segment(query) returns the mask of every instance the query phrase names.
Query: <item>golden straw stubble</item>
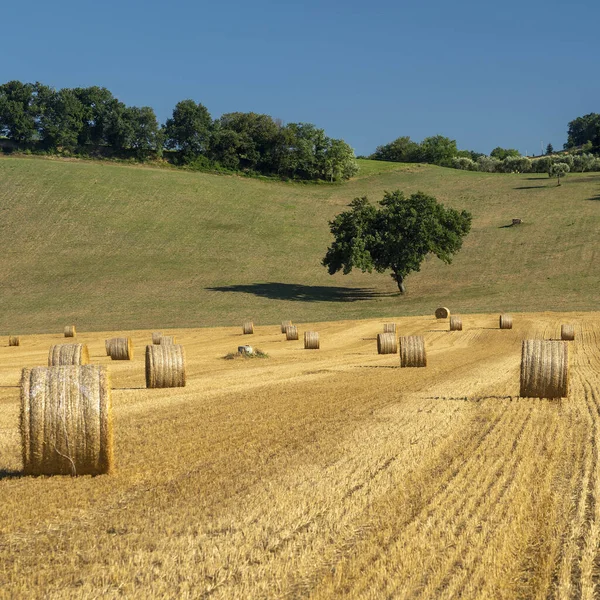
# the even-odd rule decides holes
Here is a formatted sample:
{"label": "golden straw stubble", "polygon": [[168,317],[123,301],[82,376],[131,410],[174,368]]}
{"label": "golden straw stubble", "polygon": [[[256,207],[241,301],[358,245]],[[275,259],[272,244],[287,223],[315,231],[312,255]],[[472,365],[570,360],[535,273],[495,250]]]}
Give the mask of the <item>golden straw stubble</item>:
{"label": "golden straw stubble", "polygon": [[568,395],[569,374],[568,369],[568,344],[562,341],[548,340],[523,340],[522,345],[520,380],[520,397],[547,398],[562,398]]}
{"label": "golden straw stubble", "polygon": [[461,317],[457,316],[451,316],[450,319],[450,331],[462,331],[462,321]]}
{"label": "golden straw stubble", "polygon": [[82,365],[90,363],[88,346],[85,344],[57,344],[50,347],[48,361],[48,366]]}
{"label": "golden straw stubble", "polygon": [[312,331],[308,331],[304,333],[304,349],[319,349],[320,347],[319,333]]}
{"label": "golden straw stubble", "polygon": [[76,328],[73,324],[69,326],[65,326],[64,331],[64,337],[75,337],[76,335]]}
{"label": "golden straw stubble", "polygon": [[111,360],[133,360],[133,344],[131,338],[125,337],[119,338],[112,338],[109,348]]}
{"label": "golden straw stubble", "polygon": [[501,314],[499,317],[499,328],[502,329],[512,329],[513,323],[513,319],[511,315],[505,314]]}
{"label": "golden straw stubble", "polygon": [[397,351],[397,340],[395,332],[389,332],[387,333],[379,333],[377,336],[377,348],[378,354],[395,354]]}
{"label": "golden straw stubble", "polygon": [[253,334],[254,332],[254,326],[252,321],[247,321],[242,324],[243,334]]}
{"label": "golden straw stubble", "polygon": [[435,310],[435,317],[438,319],[444,319],[449,317],[450,316],[450,312],[448,308],[444,307],[440,307]]}
{"label": "golden straw stubble", "polygon": [[20,422],[24,473],[34,475],[97,475],[110,472],[113,464],[112,420],[110,379],[106,367],[97,365],[39,367],[23,369],[21,380],[21,403]]}
{"label": "golden straw stubble", "polygon": [[162,345],[146,345],[146,352],[145,360],[146,372],[146,388],[159,388],[184,387],[186,383],[186,374],[185,351],[183,346],[174,344]]}
{"label": "golden straw stubble", "polygon": [[399,341],[400,349],[400,363],[401,367],[427,367],[427,361],[425,345],[423,336],[402,336]]}
{"label": "golden straw stubble", "polygon": [[282,321],[281,324],[281,333],[286,333],[286,329],[287,327],[292,325],[292,321],[290,320],[286,320],[288,321]]}
{"label": "golden straw stubble", "polygon": [[575,338],[575,329],[574,325],[570,324],[561,324],[561,340],[569,341],[573,341]]}
{"label": "golden straw stubble", "polygon": [[20,346],[20,337],[18,336],[9,336],[9,346]]}
{"label": "golden straw stubble", "polygon": [[396,323],[385,323],[383,329],[384,333],[396,333]]}
{"label": "golden straw stubble", "polygon": [[292,325],[288,325],[287,327],[286,325],[286,340],[290,341],[294,340],[298,340],[299,338],[297,326]]}

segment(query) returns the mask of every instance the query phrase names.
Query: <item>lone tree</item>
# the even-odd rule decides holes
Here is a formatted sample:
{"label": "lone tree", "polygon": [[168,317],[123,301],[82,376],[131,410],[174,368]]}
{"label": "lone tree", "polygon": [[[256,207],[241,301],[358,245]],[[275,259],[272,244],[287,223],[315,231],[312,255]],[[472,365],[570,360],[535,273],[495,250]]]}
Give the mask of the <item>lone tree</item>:
{"label": "lone tree", "polygon": [[557,181],[557,186],[561,185],[560,179],[565,176],[570,172],[570,168],[568,164],[563,162],[558,162],[553,164],[549,172],[549,177],[557,177],[558,183]]}
{"label": "lone tree", "polygon": [[553,145],[550,143],[548,143],[546,150],[546,155],[552,155],[554,152]]}
{"label": "lone tree", "polygon": [[390,270],[401,294],[405,292],[404,280],[410,272],[419,271],[421,263],[428,254],[433,254],[446,263],[451,263],[453,254],[460,250],[464,236],[470,231],[472,218],[470,213],[447,208],[431,196],[418,192],[407,198],[401,191],[385,192],[384,197],[379,203],[379,208],[369,203],[367,197],[355,198],[350,205],[350,209],[339,214],[328,224],[335,239],[327,251],[322,263],[332,275],[341,270],[347,275],[356,267],[366,272]]}

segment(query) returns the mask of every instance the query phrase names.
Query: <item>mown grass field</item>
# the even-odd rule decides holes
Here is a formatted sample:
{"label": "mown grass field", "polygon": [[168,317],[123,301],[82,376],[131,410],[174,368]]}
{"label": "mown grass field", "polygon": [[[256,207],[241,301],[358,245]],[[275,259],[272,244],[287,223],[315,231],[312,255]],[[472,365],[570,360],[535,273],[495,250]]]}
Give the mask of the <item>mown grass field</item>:
{"label": "mown grass field", "polygon": [[[298,322],[306,321],[430,314],[440,303],[462,313],[498,310],[597,310],[600,275],[600,174],[570,174],[559,189],[545,176],[473,173],[420,165],[400,165],[362,160],[363,172],[357,179],[342,185],[297,184],[91,162],[5,157],[0,158],[0,234],[2,238],[0,334],[62,331],[63,325],[73,323],[86,330],[234,325],[249,317],[259,324],[277,323],[284,314]],[[474,228],[450,267],[432,259],[407,280],[408,295],[399,298],[390,276],[374,274],[328,275],[320,263],[330,241],[328,221],[357,196],[368,195],[373,202],[397,187],[407,193],[422,190],[453,207],[473,212]],[[521,227],[505,227],[515,216],[525,220]]]}
{"label": "mown grass field", "polygon": [[[23,366],[45,364],[49,346],[65,339],[55,334],[23,336],[19,347],[0,346],[0,598],[246,598],[421,598],[434,599],[597,598],[600,593],[600,463],[598,459],[600,416],[600,312],[515,314],[513,330],[498,330],[497,314],[463,315],[463,332],[448,332],[448,322],[425,316],[396,318],[400,334],[424,334],[428,355],[427,369],[400,369],[397,355],[378,356],[374,336],[383,329],[381,319],[307,324],[321,333],[321,351],[305,351],[301,341],[285,342],[278,326],[258,326],[254,336],[243,336],[240,328],[169,329],[188,350],[188,385],[183,389],[145,390],[143,346],[150,341],[150,331],[130,331],[137,353],[132,362],[112,362],[116,470],[112,476],[78,477],[22,477],[18,424],[20,371]],[[577,338],[570,345],[571,386],[568,398],[557,401],[518,398],[521,339],[558,337],[561,323],[574,323]],[[111,332],[79,332],[76,340],[89,344],[92,363],[109,364],[103,341]],[[222,357],[248,341],[269,354],[267,359],[225,361]]]}

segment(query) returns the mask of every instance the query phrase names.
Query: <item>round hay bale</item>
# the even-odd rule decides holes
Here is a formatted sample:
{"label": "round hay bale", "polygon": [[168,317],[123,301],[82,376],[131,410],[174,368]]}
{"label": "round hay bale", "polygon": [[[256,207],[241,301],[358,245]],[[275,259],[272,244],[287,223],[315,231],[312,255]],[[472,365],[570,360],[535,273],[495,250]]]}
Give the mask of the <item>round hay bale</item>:
{"label": "round hay bale", "polygon": [[110,339],[105,339],[105,345],[106,355],[109,356],[110,356],[111,352],[111,345],[114,341],[114,340],[118,338],[108,338]]}
{"label": "round hay bale", "polygon": [[70,325],[72,326],[65,326],[64,331],[64,337],[75,337],[76,335],[76,329],[74,325]]}
{"label": "round hay bale", "polygon": [[162,333],[160,332],[153,332],[152,335],[152,344],[158,345],[161,343]]}
{"label": "round hay bale", "polygon": [[568,396],[568,344],[561,341],[537,340],[524,340],[522,344],[522,350],[520,380],[520,397],[548,398],[560,398]]}
{"label": "round hay bale", "polygon": [[286,340],[290,341],[293,340],[298,340],[299,336],[297,326],[292,325],[288,325],[286,329]]}
{"label": "round hay bale", "polygon": [[96,475],[111,472],[113,459],[110,379],[106,367],[97,365],[24,368],[22,372],[21,383],[21,403],[20,422],[24,473],[32,475]]}
{"label": "round hay bale", "polygon": [[573,341],[575,337],[575,330],[574,325],[570,324],[561,324],[561,340],[569,341]]}
{"label": "round hay bale", "polygon": [[319,333],[311,331],[304,332],[304,349],[320,349]]}
{"label": "round hay bale", "polygon": [[87,345],[83,344],[57,344],[50,347],[48,362],[48,366],[83,365],[87,365],[89,362],[89,353]]}
{"label": "round hay bale", "polygon": [[160,340],[160,345],[171,345],[176,344],[176,336],[167,336],[163,335]]}
{"label": "round hay bale", "polygon": [[462,321],[461,317],[457,316],[451,316],[450,319],[450,331],[462,331]]}
{"label": "round hay bale", "polygon": [[146,384],[147,388],[159,388],[184,387],[186,383],[185,351],[183,346],[174,344],[164,345],[150,345],[146,346],[146,354],[145,358],[146,370]]}
{"label": "round hay bale", "polygon": [[427,367],[427,361],[424,338],[423,336],[402,336],[400,339],[400,363],[401,367]]}
{"label": "round hay bale", "polygon": [[253,334],[254,332],[254,326],[252,321],[247,321],[243,323],[243,334]]}
{"label": "round hay bale", "polygon": [[9,340],[8,345],[11,346],[20,346],[20,337],[18,336],[9,336]]}
{"label": "round hay bale", "polygon": [[444,307],[440,307],[436,309],[435,313],[435,317],[438,319],[445,319],[450,317],[450,312],[448,308]]}
{"label": "round hay bale", "polygon": [[281,333],[284,333],[285,335],[287,327],[292,325],[292,321],[290,320],[286,321],[282,321],[281,324]]}
{"label": "round hay bale", "polygon": [[503,314],[499,316],[499,328],[502,329],[512,329],[513,324],[513,320],[511,315]]}
{"label": "round hay bale", "polygon": [[379,333],[377,336],[377,348],[378,354],[395,354],[397,351],[397,341],[396,334],[392,332],[386,333]]}
{"label": "round hay bale", "polygon": [[112,338],[110,346],[110,354],[111,360],[133,360],[133,345],[131,338],[125,337],[119,338]]}
{"label": "round hay bale", "polygon": [[396,323],[386,323],[383,328],[383,332],[386,333],[396,333]]}

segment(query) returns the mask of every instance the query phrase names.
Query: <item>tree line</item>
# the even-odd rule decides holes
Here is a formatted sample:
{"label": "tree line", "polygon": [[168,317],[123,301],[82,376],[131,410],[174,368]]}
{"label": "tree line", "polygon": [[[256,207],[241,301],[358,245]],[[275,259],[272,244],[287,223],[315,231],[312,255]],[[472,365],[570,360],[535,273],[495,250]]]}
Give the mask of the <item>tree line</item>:
{"label": "tree line", "polygon": [[177,103],[170,118],[161,126],[152,107],[127,106],[104,87],[64,88],[57,90],[44,84],[10,81],[0,86],[0,135],[9,140],[16,149],[133,158],[143,160],[165,156],[172,162],[194,168],[239,171],[296,179],[337,181],[351,178],[358,170],[353,150],[345,141],[327,136],[323,130],[310,123],[284,123],[265,114],[232,112],[213,120],[206,106],[189,99]]}

